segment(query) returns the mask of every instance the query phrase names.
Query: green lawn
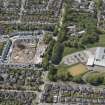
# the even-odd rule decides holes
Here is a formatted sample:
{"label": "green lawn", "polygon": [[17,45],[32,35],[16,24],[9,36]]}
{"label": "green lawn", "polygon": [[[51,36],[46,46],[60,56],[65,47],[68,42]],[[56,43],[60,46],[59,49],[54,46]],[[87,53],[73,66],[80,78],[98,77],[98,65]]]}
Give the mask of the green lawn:
{"label": "green lawn", "polygon": [[104,35],[100,35],[99,45],[105,47],[105,33]]}
{"label": "green lawn", "polygon": [[83,49],[72,48],[66,47],[64,48],[63,57],[65,56],[73,53],[76,52],[83,50]]}

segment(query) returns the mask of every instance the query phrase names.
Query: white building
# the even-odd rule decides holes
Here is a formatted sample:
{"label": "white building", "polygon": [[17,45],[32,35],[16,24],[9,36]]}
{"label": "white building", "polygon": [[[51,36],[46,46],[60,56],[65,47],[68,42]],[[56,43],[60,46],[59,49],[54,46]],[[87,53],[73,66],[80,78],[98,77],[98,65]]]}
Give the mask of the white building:
{"label": "white building", "polygon": [[105,68],[105,48],[99,47],[98,49],[97,47],[95,59],[94,61],[94,64],[100,66],[104,66]]}
{"label": "white building", "polygon": [[99,66],[105,67],[105,48],[103,47],[99,47],[96,49],[96,53],[93,57],[89,57],[87,64],[89,66],[94,66],[92,65]]}

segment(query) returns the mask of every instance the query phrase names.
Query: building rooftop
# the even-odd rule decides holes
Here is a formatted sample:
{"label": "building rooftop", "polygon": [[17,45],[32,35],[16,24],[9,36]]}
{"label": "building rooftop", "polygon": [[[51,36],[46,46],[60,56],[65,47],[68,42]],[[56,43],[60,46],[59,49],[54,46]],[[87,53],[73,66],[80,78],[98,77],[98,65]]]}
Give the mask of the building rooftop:
{"label": "building rooftop", "polygon": [[95,59],[94,64],[100,66],[105,66],[105,48],[101,47],[98,47],[96,51]]}
{"label": "building rooftop", "polygon": [[88,66],[92,66],[94,63],[94,58],[95,60],[94,55],[93,57],[89,57],[87,64]]}
{"label": "building rooftop", "polygon": [[103,47],[98,47],[96,50],[96,54],[94,56],[90,57],[89,58],[87,64],[87,65],[92,66],[92,65],[101,66],[105,67],[105,48]]}

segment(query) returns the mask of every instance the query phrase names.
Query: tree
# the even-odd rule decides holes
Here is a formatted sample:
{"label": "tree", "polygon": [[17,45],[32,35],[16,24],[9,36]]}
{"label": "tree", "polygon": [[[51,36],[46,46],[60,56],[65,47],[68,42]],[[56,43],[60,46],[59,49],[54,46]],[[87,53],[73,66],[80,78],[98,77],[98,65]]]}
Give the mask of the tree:
{"label": "tree", "polygon": [[51,40],[49,43],[46,53],[47,54],[48,54],[49,61],[51,58],[53,49],[55,42],[55,40]]}
{"label": "tree", "polygon": [[97,11],[99,11],[101,9],[103,2],[103,0],[94,0],[96,4]]}
{"label": "tree", "polygon": [[43,39],[45,44],[47,44],[52,40],[52,36],[48,34],[47,33],[44,37],[44,39]]}
{"label": "tree", "polygon": [[101,73],[93,73],[87,77],[87,82],[93,85],[99,85],[103,83],[104,77],[99,74]]}
{"label": "tree", "polygon": [[72,76],[67,70],[63,69],[62,70],[58,70],[60,71],[57,73],[58,80],[59,79],[63,81],[71,81],[72,80]]}
{"label": "tree", "polygon": [[81,75],[77,76],[74,76],[72,81],[78,83],[84,83],[84,82]]}
{"label": "tree", "polygon": [[62,58],[63,51],[64,49],[64,45],[58,42],[54,45],[54,47],[53,48],[51,61],[53,62],[51,63],[58,64],[59,64]]}
{"label": "tree", "polygon": [[58,34],[58,41],[61,42],[65,41],[67,37],[66,36],[66,30],[65,26],[62,26],[60,32]]}
{"label": "tree", "polygon": [[47,53],[43,59],[43,68],[46,70],[48,70],[49,62],[48,54]]}
{"label": "tree", "polygon": [[57,69],[52,65],[49,66],[48,79],[51,81],[57,81],[57,75],[56,77]]}

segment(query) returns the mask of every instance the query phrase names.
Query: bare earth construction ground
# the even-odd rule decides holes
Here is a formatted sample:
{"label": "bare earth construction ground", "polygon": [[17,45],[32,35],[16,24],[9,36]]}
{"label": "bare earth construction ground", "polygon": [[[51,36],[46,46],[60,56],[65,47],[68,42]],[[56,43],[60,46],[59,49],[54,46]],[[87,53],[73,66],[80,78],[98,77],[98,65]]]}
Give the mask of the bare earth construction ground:
{"label": "bare earth construction ground", "polygon": [[[36,51],[35,48],[35,44],[29,43],[25,43],[25,42],[20,44],[16,41],[14,44],[13,50],[11,56],[11,61],[9,62],[14,63],[23,64],[21,63],[26,64],[33,64],[34,63],[35,51]],[[22,46],[24,48],[19,48]]]}

